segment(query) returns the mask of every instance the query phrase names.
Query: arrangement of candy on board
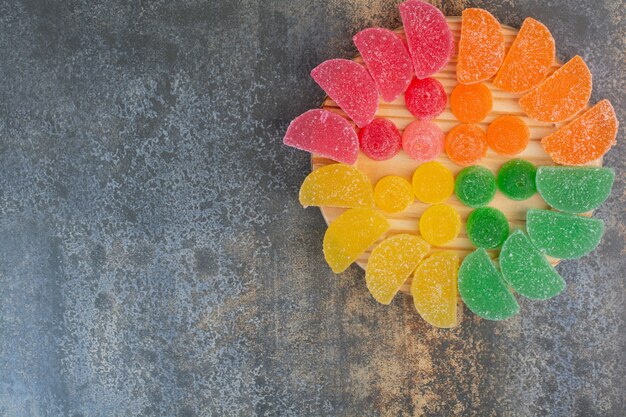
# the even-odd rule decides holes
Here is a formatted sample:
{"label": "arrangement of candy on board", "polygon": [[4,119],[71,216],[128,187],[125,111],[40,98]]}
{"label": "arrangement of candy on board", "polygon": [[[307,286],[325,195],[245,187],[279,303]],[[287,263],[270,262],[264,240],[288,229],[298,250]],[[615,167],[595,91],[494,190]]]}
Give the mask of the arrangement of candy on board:
{"label": "arrangement of candy on board", "polygon": [[[365,65],[347,59],[331,59],[312,69],[311,76],[344,113],[321,109],[309,110],[292,121],[283,140],[285,144],[336,161],[313,171],[303,182],[299,196],[302,205],[348,209],[328,225],[323,242],[324,257],[334,273],[341,273],[376,242],[382,240],[370,253],[365,276],[367,288],[378,302],[388,305],[407,279],[412,278],[410,289],[418,313],[433,326],[445,328],[459,324],[457,294],[472,312],[485,319],[502,321],[518,313],[519,307],[514,294],[541,301],[555,296],[565,289],[565,281],[555,270],[550,260],[579,258],[593,250],[600,242],[604,226],[602,220],[591,218],[588,212],[600,206],[610,194],[614,178],[614,170],[597,166],[583,166],[601,158],[614,144],[618,126],[614,110],[606,99],[588,108],[593,78],[582,57],[576,56],[549,75],[555,59],[555,43],[546,25],[527,17],[507,52],[501,25],[488,11],[475,8],[463,11],[456,67],[457,83],[449,97],[450,111],[460,123],[446,133],[433,121],[445,110],[449,99],[440,81],[430,77],[442,70],[455,55],[454,38],[444,15],[435,7],[417,0],[407,0],[399,6],[405,36],[384,28],[365,29],[352,38]],[[543,122],[559,123],[560,127],[540,140],[548,162],[551,157],[554,165],[539,166],[522,159],[509,159],[496,173],[478,164],[490,148],[499,155],[511,157],[524,151],[529,144],[529,129],[523,117]],[[360,152],[373,161],[386,161],[402,151],[418,163],[411,180],[393,174],[378,180],[374,188],[368,176],[355,165]],[[498,191],[518,203],[538,193],[551,209],[528,209],[524,226],[511,233],[509,222],[501,210],[488,206]],[[526,115],[502,115],[491,122],[485,132],[478,124],[492,111],[493,97],[485,82],[490,80],[495,91],[519,94],[519,106]],[[404,211],[417,201],[431,205],[421,214],[416,231],[385,237],[390,227],[388,215]],[[443,250],[460,232],[463,223],[455,207],[444,202],[454,194],[462,204],[473,209],[464,225],[469,239],[476,249],[462,259],[452,250]],[[383,103],[403,98],[415,120],[400,131],[392,121],[377,116],[380,95]],[[455,164],[465,167],[454,177],[451,171],[434,159],[444,153]],[[499,250],[498,268],[487,251]]]}

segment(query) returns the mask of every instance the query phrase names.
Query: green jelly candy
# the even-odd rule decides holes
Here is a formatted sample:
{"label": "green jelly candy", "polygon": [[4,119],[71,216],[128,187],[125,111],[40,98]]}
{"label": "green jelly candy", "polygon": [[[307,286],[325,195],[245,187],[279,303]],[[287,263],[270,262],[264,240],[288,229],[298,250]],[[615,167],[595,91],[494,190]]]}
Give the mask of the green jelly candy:
{"label": "green jelly candy", "polygon": [[581,213],[595,209],[607,199],[611,191],[615,175],[614,170],[607,168],[591,167],[540,166],[537,171],[536,182],[538,192],[548,204],[558,210],[570,213]]}
{"label": "green jelly candy", "polygon": [[455,183],[455,194],[460,201],[467,206],[474,208],[486,206],[494,197],[496,193],[496,180],[494,174],[486,168],[479,166],[471,166],[463,169],[457,175]]}
{"label": "green jelly candy", "polygon": [[530,162],[520,159],[513,159],[503,164],[498,173],[497,184],[500,191],[508,198],[514,200],[525,200],[533,196],[536,191],[536,185],[535,180],[537,168]]}
{"label": "green jelly candy", "polygon": [[563,259],[572,259],[581,257],[596,248],[600,241],[604,230],[604,222],[598,219],[583,217],[572,214],[547,210],[531,209],[527,211],[526,225],[529,236],[534,245],[541,251],[552,257]]}
{"label": "green jelly candy", "polygon": [[504,278],[519,294],[530,299],[543,300],[551,298],[559,294],[566,286],[565,282],[542,253],[533,245],[531,241],[521,230],[517,230],[504,242],[499,258],[500,267]]}
{"label": "green jelly candy", "polygon": [[484,249],[480,248],[465,257],[458,274],[458,287],[461,298],[470,310],[480,317],[490,320],[503,320],[511,317],[519,312],[519,306],[515,298],[508,288],[500,272],[496,268]]}
{"label": "green jelly candy", "polygon": [[490,249],[494,249],[502,245],[507,238],[509,233],[509,224],[505,216],[500,210],[490,207],[484,207],[473,210],[467,218],[466,229],[467,233],[470,240],[475,246]]}

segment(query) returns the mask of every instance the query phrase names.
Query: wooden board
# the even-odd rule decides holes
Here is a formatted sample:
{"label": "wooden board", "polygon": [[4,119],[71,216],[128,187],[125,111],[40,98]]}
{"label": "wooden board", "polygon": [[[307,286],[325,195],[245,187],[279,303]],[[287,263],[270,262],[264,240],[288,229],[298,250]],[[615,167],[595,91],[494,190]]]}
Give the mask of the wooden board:
{"label": "wooden board", "polygon": [[[485,130],[490,122],[502,115],[515,115],[521,117],[530,127],[530,143],[525,151],[515,157],[526,159],[537,165],[550,165],[554,164],[540,144],[540,139],[555,131],[560,124],[538,122],[527,117],[518,105],[519,95],[504,92],[493,87],[491,83],[486,82],[493,95],[493,108],[491,114],[479,125]],[[356,165],[360,169],[365,172],[374,185],[382,177],[389,175],[399,175],[410,181],[413,173],[420,163],[409,158],[402,150],[398,155],[387,161],[373,161],[360,152]],[[538,194],[525,201],[513,201],[505,198],[499,191],[490,205],[503,211],[510,223],[512,229],[524,228],[526,211],[530,208],[549,208]],[[400,233],[417,233],[419,217],[429,205],[416,200],[405,212],[396,214],[386,214],[392,227],[385,237]],[[463,222],[461,232],[457,238],[443,247],[433,247],[433,250],[444,250],[457,252],[461,258],[476,249],[468,239],[465,229],[465,222],[472,209],[463,205],[454,195],[446,202],[458,210]],[[380,101],[376,116],[391,119],[401,131],[416,118],[407,110],[403,95],[391,103]],[[445,68],[434,76],[442,83],[448,96],[456,85],[456,55]],[[496,174],[500,166],[511,158],[497,154],[490,149],[480,164]],[[445,133],[460,122],[450,113],[449,102],[446,110],[434,121]],[[327,225],[346,210],[345,209],[322,207],[321,211]],[[461,17],[447,17],[448,22],[457,44],[460,36]],[[518,31],[513,28],[502,25],[507,51],[513,41]],[[463,168],[451,162],[443,153],[436,160],[450,169],[455,175]],[[336,162],[318,155],[312,155],[312,169],[316,169],[325,165]],[[347,117],[344,112],[328,97],[322,107]],[[374,245],[357,260],[358,265],[365,269],[371,250],[377,245]],[[409,293],[410,279],[402,286],[401,291]],[[499,250],[488,251],[493,258],[497,257]],[[562,65],[555,60],[552,72]],[[361,57],[357,56],[354,61],[363,63]],[[404,36],[403,30],[397,29],[398,35]],[[592,164],[601,166],[601,159]],[[554,258],[553,265],[559,261]]]}

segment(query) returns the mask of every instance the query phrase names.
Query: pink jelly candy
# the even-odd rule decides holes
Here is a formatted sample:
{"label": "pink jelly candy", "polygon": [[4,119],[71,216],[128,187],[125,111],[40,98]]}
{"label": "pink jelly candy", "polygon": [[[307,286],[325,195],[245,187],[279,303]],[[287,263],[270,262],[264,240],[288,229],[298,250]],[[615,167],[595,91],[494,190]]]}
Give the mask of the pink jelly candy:
{"label": "pink jelly candy", "polygon": [[284,137],[284,144],[302,150],[317,154],[347,164],[354,164],[357,159],[359,147],[358,137],[352,125],[344,118],[335,113],[320,109],[306,111],[291,122]]}
{"label": "pink jelly candy", "polygon": [[407,0],[399,5],[400,14],[403,22],[405,33],[416,76],[421,79],[428,77],[442,69],[448,62],[454,51],[454,44],[453,37],[443,14],[436,7],[418,0]]}
{"label": "pink jelly candy", "polygon": [[370,158],[377,161],[388,160],[395,156],[400,151],[402,137],[394,123],[387,119],[381,118],[377,118],[363,128],[359,132],[359,141],[362,152]]}
{"label": "pink jelly candy", "polygon": [[363,127],[372,121],[378,108],[378,91],[375,82],[365,68],[353,61],[344,59],[331,59],[322,63],[311,71],[311,76],[316,82],[328,95],[355,123],[359,127]]}
{"label": "pink jelly candy", "polygon": [[413,159],[422,162],[429,161],[435,159],[438,155],[444,151],[445,141],[445,134],[437,125],[430,121],[424,120],[417,120],[408,125],[405,129],[402,135],[402,146],[405,152]]}
{"label": "pink jelly candy", "polygon": [[432,119],[439,115],[445,108],[447,101],[447,96],[442,84],[438,80],[431,78],[419,79],[415,78],[411,83],[405,93],[405,100],[407,107],[411,113],[419,119]]}
{"label": "pink jelly candy", "polygon": [[413,72],[411,59],[404,43],[395,33],[390,30],[382,28],[368,28],[358,33],[353,37],[353,41],[366,64],[368,70],[375,82],[384,101],[389,102],[393,101],[405,91],[411,80]]}

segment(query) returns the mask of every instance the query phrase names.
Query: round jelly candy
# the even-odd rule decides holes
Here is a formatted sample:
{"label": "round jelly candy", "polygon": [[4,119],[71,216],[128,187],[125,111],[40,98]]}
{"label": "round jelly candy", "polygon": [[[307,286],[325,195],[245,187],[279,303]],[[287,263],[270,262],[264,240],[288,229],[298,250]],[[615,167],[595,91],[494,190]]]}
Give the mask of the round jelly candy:
{"label": "round jelly candy", "polygon": [[505,216],[500,210],[490,207],[483,207],[474,210],[467,218],[466,229],[469,239],[475,246],[487,249],[494,249],[500,247],[507,238],[509,233],[509,224]]}
{"label": "round jelly candy", "polygon": [[445,151],[451,161],[458,165],[467,166],[477,163],[481,159],[487,155],[487,141],[485,132],[479,126],[471,124],[460,124],[449,131],[445,139]]}
{"label": "round jelly candy", "polygon": [[434,204],[442,203],[450,197],[454,190],[454,178],[452,172],[440,163],[432,161],[423,164],[418,167],[414,173],[412,180],[413,191],[417,199],[425,203]]}
{"label": "round jelly candy", "polygon": [[492,94],[488,87],[483,83],[469,85],[459,84],[451,92],[450,103],[451,111],[456,118],[463,123],[479,123],[491,112],[493,104]]}
{"label": "round jelly candy", "polygon": [[407,209],[414,200],[413,190],[411,184],[404,178],[392,175],[391,176],[387,176],[378,181],[374,190],[374,199],[378,207],[384,211],[392,213],[401,212]]}
{"label": "round jelly candy", "polygon": [[517,116],[505,115],[497,118],[490,124],[487,130],[487,141],[490,147],[497,153],[507,155],[514,155],[523,151],[528,146],[530,135],[530,130],[524,121]]}
{"label": "round jelly candy", "polygon": [[496,193],[496,179],[493,173],[486,168],[479,166],[471,166],[465,168],[458,173],[455,182],[455,193],[458,199],[464,204],[470,207],[475,208],[486,206],[494,197]]}
{"label": "round jelly candy", "polygon": [[461,221],[459,214],[454,208],[446,204],[438,204],[430,207],[424,211],[419,221],[419,229],[422,236],[426,241],[433,245],[440,246],[445,245],[457,237],[460,231]]}
{"label": "round jelly candy", "polygon": [[405,94],[405,102],[408,109],[413,115],[419,119],[432,119],[442,113],[445,108],[447,101],[446,93],[442,84],[437,80],[433,78],[428,78],[422,79],[414,78],[410,84]]}
{"label": "round jelly candy", "polygon": [[371,159],[378,161],[387,160],[395,156],[400,151],[402,137],[395,125],[392,121],[382,118],[378,118],[359,130],[359,139],[361,151]]}
{"label": "round jelly candy", "polygon": [[405,129],[402,136],[402,146],[405,152],[413,159],[422,162],[431,161],[443,152],[445,144],[445,136],[442,130],[435,124],[429,121],[423,121],[417,120],[408,125]]}
{"label": "round jelly candy", "polygon": [[536,174],[537,168],[531,163],[525,160],[519,159],[514,159],[503,164],[498,173],[497,180],[497,184],[500,191],[508,198],[514,200],[525,200],[533,196],[536,191]]}

